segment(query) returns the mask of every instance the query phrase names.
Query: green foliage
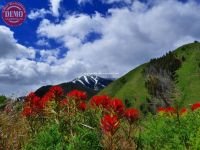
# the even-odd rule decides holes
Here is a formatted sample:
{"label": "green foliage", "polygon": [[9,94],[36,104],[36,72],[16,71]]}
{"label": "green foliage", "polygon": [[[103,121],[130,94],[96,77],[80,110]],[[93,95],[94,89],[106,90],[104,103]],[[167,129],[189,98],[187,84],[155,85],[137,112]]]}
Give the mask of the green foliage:
{"label": "green foliage", "polygon": [[101,137],[100,132],[97,132],[96,130],[88,128],[82,125],[77,126],[76,124],[74,132],[77,133],[73,135],[67,134],[65,133],[67,132],[62,132],[60,127],[59,124],[53,123],[51,123],[46,126],[32,138],[29,143],[25,145],[24,149],[27,150],[48,150],[77,150],[81,149],[84,150],[93,149],[97,150],[102,149],[100,143]]}
{"label": "green foliage", "polygon": [[0,104],[1,104],[5,102],[7,98],[5,96],[1,95],[0,98]]}
{"label": "green foliage", "polygon": [[200,139],[199,135],[200,131],[200,112],[199,110],[192,112],[190,112],[180,117],[180,123],[175,116],[160,115],[152,116],[154,115],[150,115],[141,123],[144,128],[140,135],[139,137],[138,135],[138,141],[139,139],[141,146],[140,144],[141,149],[152,149],[159,150],[178,149],[182,150],[189,149],[199,149]]}
{"label": "green foliage", "polygon": [[36,134],[34,138],[27,144],[26,145],[24,149],[27,150],[62,150],[64,147],[63,139],[62,135],[59,131],[59,126],[56,124],[49,124],[49,125],[44,127],[38,134]]}
{"label": "green foliage", "polygon": [[183,62],[187,60],[186,59],[183,55],[182,58],[181,58]]}
{"label": "green foliage", "polygon": [[100,133],[96,132],[94,129],[90,129],[86,127],[82,126],[82,127],[80,126],[76,128],[76,131],[78,134],[70,139],[69,144],[67,147],[68,150],[81,150],[79,149],[86,150],[90,150],[88,149],[94,150],[98,150],[102,149],[101,145],[100,144],[101,137]]}
{"label": "green foliage", "polygon": [[145,70],[145,74],[155,74],[153,75],[167,73],[174,81],[175,77],[175,73],[177,69],[178,70],[181,66],[182,62],[181,61],[176,55],[176,54],[170,51],[171,52],[169,52],[165,55],[161,57],[156,59],[152,59],[148,64],[146,69]]}
{"label": "green foliage", "polygon": [[132,105],[132,100],[128,99],[125,99],[124,102],[125,106],[128,108],[132,106],[133,104]]}
{"label": "green foliage", "polygon": [[5,96],[1,95],[0,98],[0,108],[4,106],[6,102],[7,98]]}
{"label": "green foliage", "polygon": [[150,108],[151,112],[155,112],[155,109],[159,106],[168,106],[172,104],[172,101],[170,101],[171,98],[174,93],[175,83],[176,80],[178,76],[176,75],[176,71],[180,68],[182,63],[180,59],[177,57],[175,53],[171,52],[168,53],[162,57],[156,59],[152,59],[144,70],[144,75],[146,79],[145,83],[145,87],[147,88],[149,95],[151,95],[150,102],[152,105],[147,106]]}
{"label": "green foliage", "polygon": [[[60,110],[57,112],[55,111],[44,120],[42,118],[38,118],[38,120],[34,119],[35,120],[29,120],[30,126],[33,122],[34,126],[31,127],[38,132],[32,132],[31,139],[25,146],[24,149],[27,150],[47,150],[45,149],[52,150],[76,150],[82,149],[84,150],[93,149],[97,150],[102,149],[100,144],[101,136],[101,132],[99,128],[99,121],[101,116],[99,111],[96,111],[92,109],[84,112],[81,112],[75,109],[72,115],[71,113],[69,117],[64,110]],[[38,121],[43,122],[43,124],[39,123],[40,127],[36,127],[35,123],[36,124],[38,125]],[[55,108],[55,104],[51,103],[51,108]]]}

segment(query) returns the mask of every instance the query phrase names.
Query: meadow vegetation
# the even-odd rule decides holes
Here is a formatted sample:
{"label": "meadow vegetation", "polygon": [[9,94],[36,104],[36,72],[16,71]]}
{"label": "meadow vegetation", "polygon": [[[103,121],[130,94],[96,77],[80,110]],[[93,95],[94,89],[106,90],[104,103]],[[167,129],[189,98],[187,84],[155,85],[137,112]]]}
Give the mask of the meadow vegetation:
{"label": "meadow vegetation", "polygon": [[84,91],[73,90],[65,95],[61,87],[57,86],[53,86],[44,96],[40,98],[33,93],[30,93],[25,99],[23,103],[11,107],[5,107],[3,111],[0,114],[0,149],[6,149],[41,150],[64,150],[62,149],[71,150],[89,150],[87,149],[96,150],[105,149],[109,150],[130,149],[154,149],[158,150],[179,149],[199,149],[200,141],[200,103],[197,102],[189,107],[158,107],[156,113],[157,114],[142,114],[138,109],[130,107],[128,109],[123,102],[123,101],[117,98],[112,98],[106,95],[97,95],[88,100],[87,95]]}

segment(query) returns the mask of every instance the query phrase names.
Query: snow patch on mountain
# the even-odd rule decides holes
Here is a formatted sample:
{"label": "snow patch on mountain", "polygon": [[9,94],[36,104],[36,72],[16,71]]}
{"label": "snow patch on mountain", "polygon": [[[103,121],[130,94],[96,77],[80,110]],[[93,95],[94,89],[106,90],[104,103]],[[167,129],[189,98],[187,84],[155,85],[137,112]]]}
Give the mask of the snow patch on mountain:
{"label": "snow patch on mountain", "polygon": [[86,76],[82,76],[73,80],[72,82],[76,84],[77,83],[83,84],[82,85],[92,89],[96,91],[98,91],[102,89],[112,82],[113,81],[115,80],[113,79],[109,79],[100,77],[95,75],[90,75],[88,76],[84,75]]}

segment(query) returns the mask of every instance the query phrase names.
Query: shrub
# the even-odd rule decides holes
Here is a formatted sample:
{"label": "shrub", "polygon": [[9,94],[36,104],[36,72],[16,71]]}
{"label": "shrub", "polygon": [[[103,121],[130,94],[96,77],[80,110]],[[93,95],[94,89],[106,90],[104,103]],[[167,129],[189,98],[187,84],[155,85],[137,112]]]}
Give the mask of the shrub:
{"label": "shrub", "polygon": [[100,132],[95,131],[97,130],[92,129],[82,126],[83,127],[79,126],[76,129],[76,131],[78,134],[70,139],[68,146],[67,144],[67,149],[70,150],[78,149],[87,150],[91,149],[94,150],[98,150],[103,149],[101,144],[100,143],[101,139],[101,135]]}
{"label": "shrub", "polygon": [[0,96],[0,110],[4,105],[5,107],[5,105],[7,98],[4,96]]}
{"label": "shrub", "polygon": [[27,143],[24,148],[26,150],[47,150],[45,149],[52,150],[63,150],[65,145],[64,146],[63,138],[60,132],[59,131],[59,126],[56,124],[50,124],[46,126],[43,129],[31,139],[30,142]]}

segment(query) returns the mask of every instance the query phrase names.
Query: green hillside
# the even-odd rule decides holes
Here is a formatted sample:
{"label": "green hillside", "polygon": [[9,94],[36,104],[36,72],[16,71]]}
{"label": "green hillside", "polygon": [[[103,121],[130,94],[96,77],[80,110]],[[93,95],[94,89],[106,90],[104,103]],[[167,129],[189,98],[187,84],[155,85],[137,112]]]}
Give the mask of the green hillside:
{"label": "green hillside", "polygon": [[142,74],[144,67],[145,69],[146,64],[144,64],[131,71],[124,76],[113,82],[99,93],[100,94],[106,94],[112,97],[117,97],[123,99],[124,101],[127,100],[133,104],[138,105],[142,102],[145,101],[147,96],[149,95],[147,90],[145,87],[145,80],[143,75]]}
{"label": "green hillside", "polygon": [[[112,97],[118,97],[124,100],[126,104],[135,106],[139,108],[141,105],[155,103],[155,106],[171,105],[174,99],[172,97],[177,94],[176,99],[180,100],[185,105],[191,104],[200,99],[200,43],[197,42],[185,45],[167,54],[160,58],[153,59],[149,62],[138,67],[128,73],[112,83],[98,94],[107,94]],[[175,93],[176,90],[179,93]]]}
{"label": "green hillside", "polygon": [[178,81],[180,81],[176,84],[179,89],[180,89],[182,93],[181,96],[181,100],[183,100],[185,104],[190,104],[196,101],[200,100],[200,43],[193,43],[191,44],[185,45],[179,48],[175,51],[179,57],[185,57],[186,60],[183,63],[181,68],[176,72],[178,76]]}

